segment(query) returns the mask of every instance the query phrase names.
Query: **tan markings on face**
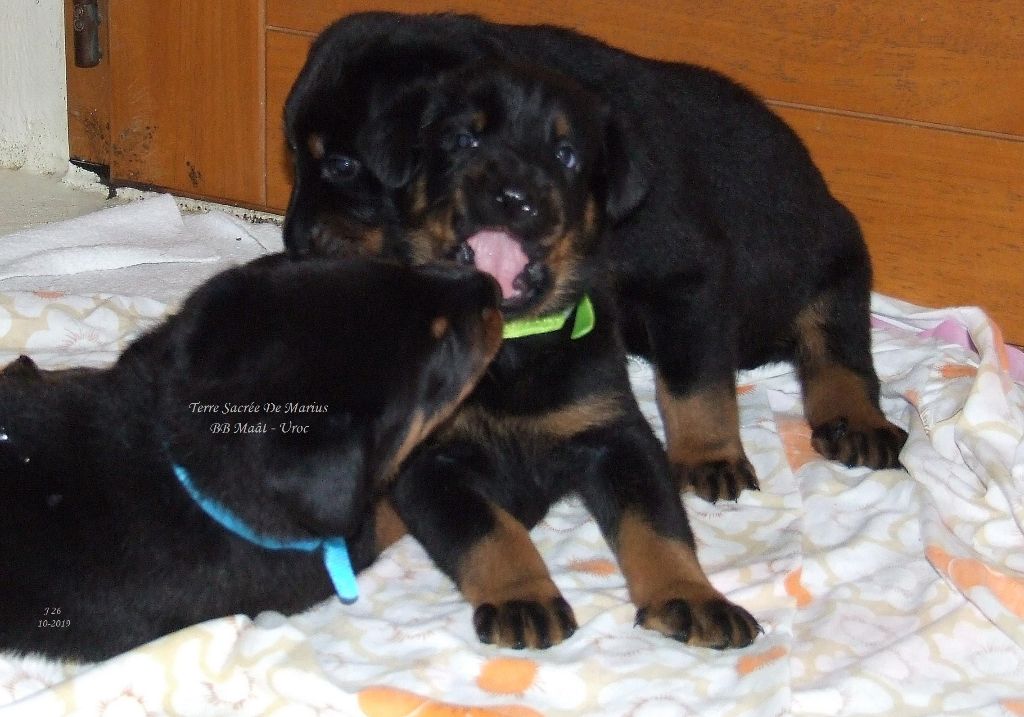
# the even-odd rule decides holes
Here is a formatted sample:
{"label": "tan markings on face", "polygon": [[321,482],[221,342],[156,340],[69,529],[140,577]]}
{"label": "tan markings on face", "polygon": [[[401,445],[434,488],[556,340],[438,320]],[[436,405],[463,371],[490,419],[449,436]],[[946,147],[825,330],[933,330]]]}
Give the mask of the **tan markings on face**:
{"label": "tan markings on face", "polygon": [[488,117],[486,113],[482,111],[478,111],[472,116],[471,123],[471,127],[475,133],[479,134],[488,126]]}
{"label": "tan markings on face", "polygon": [[366,253],[377,256],[383,253],[384,239],[384,233],[382,229],[378,228],[369,228],[363,233],[361,243]]}
{"label": "tan markings on face", "polygon": [[482,310],[479,324],[476,329],[475,343],[478,349],[472,359],[465,378],[457,395],[441,406],[431,416],[426,416],[422,409],[415,410],[410,418],[405,437],[385,467],[381,475],[386,481],[393,479],[401,465],[415,447],[427,437],[438,426],[447,420],[472,391],[499,349],[501,344],[503,320],[499,310],[488,307]]}
{"label": "tan markings on face", "polygon": [[322,135],[314,133],[307,136],[307,147],[311,155],[314,159],[319,160],[323,158],[325,154],[325,144]]}
{"label": "tan markings on face", "polygon": [[314,254],[322,256],[379,256],[383,253],[384,241],[384,231],[378,227],[371,227],[355,222],[348,221],[343,217],[335,215],[321,218],[313,232],[311,239]]}
{"label": "tan markings on face", "polygon": [[557,112],[553,119],[554,133],[556,140],[565,140],[570,134],[571,126],[568,117],[562,112]]}
{"label": "tan markings on face", "polygon": [[427,181],[425,176],[420,176],[415,179],[411,192],[412,196],[412,201],[410,209],[411,214],[414,220],[421,217],[427,209],[428,201],[426,191]]}
{"label": "tan markings on face", "polygon": [[582,223],[582,230],[585,235],[590,236],[595,236],[599,230],[598,223],[598,210],[597,203],[593,196],[588,194],[585,206]]}
{"label": "tan markings on face", "polygon": [[568,220],[565,214],[560,195],[552,188],[548,198],[551,205],[559,210],[555,230],[540,242],[550,248],[546,263],[552,275],[553,281],[552,289],[547,297],[530,311],[528,315],[542,315],[551,312],[554,308],[564,306],[567,294],[571,293],[576,280],[580,253],[590,251],[589,245],[597,239],[598,225],[597,226],[598,207],[594,197],[588,194],[582,215],[579,229],[563,229]]}
{"label": "tan markings on face", "polygon": [[683,397],[672,395],[659,374],[656,378],[656,396],[665,431],[668,457],[672,463],[690,466],[720,461],[734,461],[744,459],[744,454],[739,434],[738,409],[735,388],[731,381],[702,389]]}
{"label": "tan markings on face", "polygon": [[384,472],[384,476],[388,479],[393,479],[405,459],[427,434],[427,422],[421,409],[417,409],[412,415],[403,441],[393,455]]}
{"label": "tan markings on face", "polygon": [[418,226],[413,227],[407,232],[406,237],[409,246],[411,260],[415,265],[447,257],[458,244],[453,225],[456,211],[464,211],[464,195],[460,187],[455,189],[450,203],[437,206],[424,211],[418,218],[420,222]]}
{"label": "tan markings on face", "polygon": [[444,315],[435,317],[431,323],[430,332],[432,337],[437,340],[441,339],[448,330],[450,325],[450,320]]}
{"label": "tan markings on face", "polygon": [[701,601],[722,597],[709,581],[691,547],[682,541],[660,535],[640,516],[632,512],[626,512],[621,519],[613,547],[626,580],[630,597],[634,605],[643,606],[678,599]]}
{"label": "tan markings on face", "polygon": [[375,545],[378,552],[382,551],[397,541],[407,533],[407,527],[394,509],[389,499],[380,499],[374,507],[375,517]]}
{"label": "tan markings on face", "polygon": [[489,506],[495,518],[495,528],[479,541],[466,553],[458,568],[457,581],[460,591],[469,603],[475,607],[485,603],[497,604],[514,600],[528,600],[547,601],[557,598],[560,594],[551,577],[526,528],[508,513],[495,505]]}
{"label": "tan markings on face", "polygon": [[616,394],[604,394],[591,397],[569,405],[531,416],[497,416],[478,406],[467,407],[459,411],[450,423],[443,429],[445,438],[462,437],[480,443],[487,443],[498,437],[505,439],[509,437],[529,442],[539,440],[547,444],[561,443],[589,430],[610,424],[622,415],[622,398]]}

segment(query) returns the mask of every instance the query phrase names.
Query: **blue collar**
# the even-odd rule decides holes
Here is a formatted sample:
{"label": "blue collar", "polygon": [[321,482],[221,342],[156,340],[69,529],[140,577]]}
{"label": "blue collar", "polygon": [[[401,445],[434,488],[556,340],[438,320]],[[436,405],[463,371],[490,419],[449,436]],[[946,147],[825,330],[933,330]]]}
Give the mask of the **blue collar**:
{"label": "blue collar", "polygon": [[201,493],[192,481],[186,469],[177,464],[173,464],[173,470],[179,481],[191,497],[208,516],[228,531],[245,540],[260,547],[271,550],[296,550],[306,552],[314,552],[322,547],[325,566],[339,598],[346,603],[355,602],[358,597],[358,590],[346,543],[343,538],[332,538],[285,541],[258,535],[236,515],[226,507]]}

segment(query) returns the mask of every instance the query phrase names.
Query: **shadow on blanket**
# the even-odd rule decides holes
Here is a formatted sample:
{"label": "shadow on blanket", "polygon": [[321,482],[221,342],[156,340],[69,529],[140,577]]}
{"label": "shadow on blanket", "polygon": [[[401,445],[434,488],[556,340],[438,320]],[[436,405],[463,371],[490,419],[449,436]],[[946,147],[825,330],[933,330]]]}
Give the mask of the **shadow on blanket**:
{"label": "shadow on blanket", "polygon": [[221,274],[190,295],[176,315],[134,342],[111,368],[43,371],[24,355],[0,373],[0,649],[85,660],[102,659],[193,623],[228,614],[303,610],[333,593],[354,599],[347,547],[356,571],[372,560],[377,547],[366,517],[376,490],[404,457],[470,390],[496,351],[502,337],[497,288],[487,276],[458,267],[411,269],[366,261],[289,262],[276,255]]}

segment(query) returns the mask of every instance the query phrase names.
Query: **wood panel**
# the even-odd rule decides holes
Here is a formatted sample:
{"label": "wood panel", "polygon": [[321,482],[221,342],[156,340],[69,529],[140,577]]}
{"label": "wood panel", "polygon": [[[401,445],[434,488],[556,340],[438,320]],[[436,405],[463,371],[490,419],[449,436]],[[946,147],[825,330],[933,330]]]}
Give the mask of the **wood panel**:
{"label": "wood panel", "polygon": [[112,107],[111,118],[111,173],[114,183],[154,185],[187,195],[258,205],[265,204],[264,170],[263,63],[264,53],[262,4],[246,0],[219,0],[215,2],[192,2],[188,0],[136,0],[110,3]]}
{"label": "wood panel", "polygon": [[1024,155],[1024,142],[951,132],[798,109],[776,108],[777,112],[799,132],[826,177],[834,194],[856,214],[863,228],[875,269],[876,290],[924,306],[981,305],[998,321],[1007,340],[1024,344]]}
{"label": "wood panel", "polygon": [[305,60],[312,38],[306,35],[267,31],[266,92],[267,96],[266,131],[267,165],[267,203],[270,209],[282,212],[286,209],[291,189],[292,169],[283,129],[283,107],[289,91]]}
{"label": "wood panel", "polygon": [[285,0],[268,0],[268,24],[313,33],[347,12],[377,9],[416,12],[451,10],[473,12],[498,21],[559,24],[574,28],[645,56],[710,65],[740,80],[766,98],[971,129],[976,131],[1024,135],[1024,17],[1019,0],[986,0],[982,2],[864,0],[854,3],[795,0],[767,3],[733,0],[713,2],[679,2],[675,0],[567,0],[557,3],[540,0],[500,3],[489,0],[309,0],[300,4]]}

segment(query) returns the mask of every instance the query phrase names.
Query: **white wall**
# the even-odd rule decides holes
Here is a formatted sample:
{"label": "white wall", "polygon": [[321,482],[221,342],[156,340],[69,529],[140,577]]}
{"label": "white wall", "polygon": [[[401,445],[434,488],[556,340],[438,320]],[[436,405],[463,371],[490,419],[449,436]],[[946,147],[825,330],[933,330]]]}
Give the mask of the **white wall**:
{"label": "white wall", "polygon": [[38,172],[65,173],[68,161],[67,91],[64,56],[63,0],[0,0],[0,167],[23,168]]}

